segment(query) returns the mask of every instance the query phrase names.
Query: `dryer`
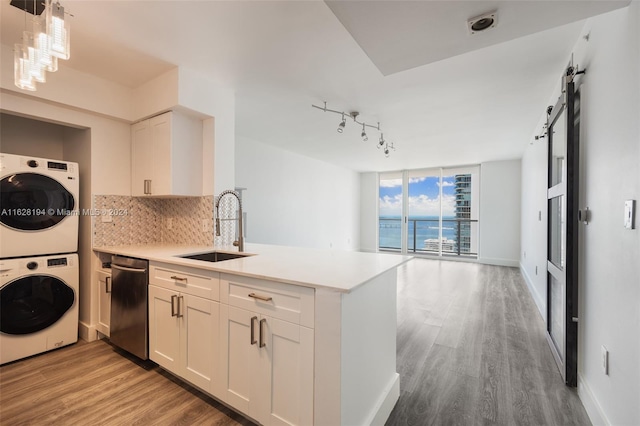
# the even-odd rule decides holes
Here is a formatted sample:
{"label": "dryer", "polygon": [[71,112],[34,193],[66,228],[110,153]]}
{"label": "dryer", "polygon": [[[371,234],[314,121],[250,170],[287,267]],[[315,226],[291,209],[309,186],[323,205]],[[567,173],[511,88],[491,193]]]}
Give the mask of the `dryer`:
{"label": "dryer", "polygon": [[9,362],[71,344],[78,340],[79,269],[77,253],[64,255],[47,256],[0,260],[0,365]]}
{"label": "dryer", "polygon": [[77,163],[2,153],[0,157],[0,258],[76,252],[78,244],[79,200],[79,172]]}

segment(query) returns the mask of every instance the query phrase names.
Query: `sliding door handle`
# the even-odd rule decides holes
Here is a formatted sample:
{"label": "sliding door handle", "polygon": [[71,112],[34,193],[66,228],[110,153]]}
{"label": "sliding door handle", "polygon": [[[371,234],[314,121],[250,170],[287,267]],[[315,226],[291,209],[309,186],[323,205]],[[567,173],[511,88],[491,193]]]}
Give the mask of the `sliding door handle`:
{"label": "sliding door handle", "polygon": [[257,316],[253,316],[250,321],[251,321],[250,328],[250,335],[251,333],[250,340],[250,344],[253,345],[257,343],[257,342],[255,339],[255,330],[254,321],[258,319],[258,317]]}

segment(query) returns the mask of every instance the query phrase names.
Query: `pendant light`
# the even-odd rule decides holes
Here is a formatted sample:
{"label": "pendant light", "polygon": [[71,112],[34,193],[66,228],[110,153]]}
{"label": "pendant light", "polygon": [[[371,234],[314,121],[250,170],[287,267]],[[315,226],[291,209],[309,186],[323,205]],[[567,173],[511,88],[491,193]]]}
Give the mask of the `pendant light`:
{"label": "pendant light", "polygon": [[64,60],[68,60],[70,56],[70,26],[69,19],[65,19],[64,7],[61,6],[59,2],[53,3],[52,0],[46,0],[45,13],[46,32],[47,36],[51,38],[50,43],[50,47],[51,55]]}
{"label": "pendant light", "polygon": [[[70,56],[70,28],[69,19],[65,19],[65,11],[59,2],[54,3],[50,0],[46,0],[42,3],[24,1],[12,0],[10,4],[25,11],[25,28],[22,39],[22,43],[14,45],[14,84],[23,90],[36,91],[36,82],[41,83],[46,82],[46,72],[55,72],[58,68],[58,59],[68,60]],[[27,12],[35,16],[30,21],[30,27],[28,29]]]}

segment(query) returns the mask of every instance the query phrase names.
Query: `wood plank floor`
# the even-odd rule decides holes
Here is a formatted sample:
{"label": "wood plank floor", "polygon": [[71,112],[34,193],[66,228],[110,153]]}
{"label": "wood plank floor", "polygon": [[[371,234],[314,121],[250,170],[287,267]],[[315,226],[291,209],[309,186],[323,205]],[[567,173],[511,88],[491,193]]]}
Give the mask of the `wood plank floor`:
{"label": "wood plank floor", "polygon": [[398,329],[397,348],[401,395],[386,425],[589,425],[590,421],[575,391],[564,385],[545,338],[545,325],[531,297],[518,269],[469,263],[415,259],[398,270]]}
{"label": "wood plank floor", "polygon": [[[458,262],[416,259],[400,268],[398,278],[398,371],[401,376],[401,396],[386,425],[589,425],[589,420],[575,392],[563,384],[544,336],[544,324],[517,269]],[[84,342],[0,367],[0,425],[253,425],[248,420],[153,365],[137,363],[102,340],[90,343]]]}
{"label": "wood plank floor", "polygon": [[86,342],[80,341],[76,344],[0,367],[0,425],[6,426],[23,425],[119,425],[253,425],[253,423],[194,388],[178,380],[152,363],[142,363],[116,349],[104,341]]}

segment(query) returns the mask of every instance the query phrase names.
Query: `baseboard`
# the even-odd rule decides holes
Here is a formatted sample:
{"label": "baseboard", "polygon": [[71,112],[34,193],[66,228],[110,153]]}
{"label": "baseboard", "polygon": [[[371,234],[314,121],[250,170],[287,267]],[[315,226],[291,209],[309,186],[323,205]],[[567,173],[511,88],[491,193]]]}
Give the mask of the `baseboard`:
{"label": "baseboard", "polygon": [[490,258],[483,257],[479,257],[478,260],[479,263],[491,265],[502,266],[515,267],[519,267],[519,261],[510,259]]}
{"label": "baseboard", "polygon": [[80,338],[88,342],[94,341],[98,339],[97,331],[95,327],[87,324],[81,321],[79,322],[78,333]]}
{"label": "baseboard", "polygon": [[583,376],[579,372],[578,377],[578,390],[577,388],[578,395],[593,425],[598,426],[602,425],[607,426],[611,425],[598,402],[591,391]]}
{"label": "baseboard", "polygon": [[393,379],[385,389],[382,396],[374,408],[366,424],[374,426],[384,426],[400,396],[399,374],[395,373]]}
{"label": "baseboard", "polygon": [[543,318],[546,318],[546,306],[543,300],[533,284],[531,279],[526,270],[522,264],[520,264],[520,269],[522,274],[524,278],[530,293],[539,311]]}

